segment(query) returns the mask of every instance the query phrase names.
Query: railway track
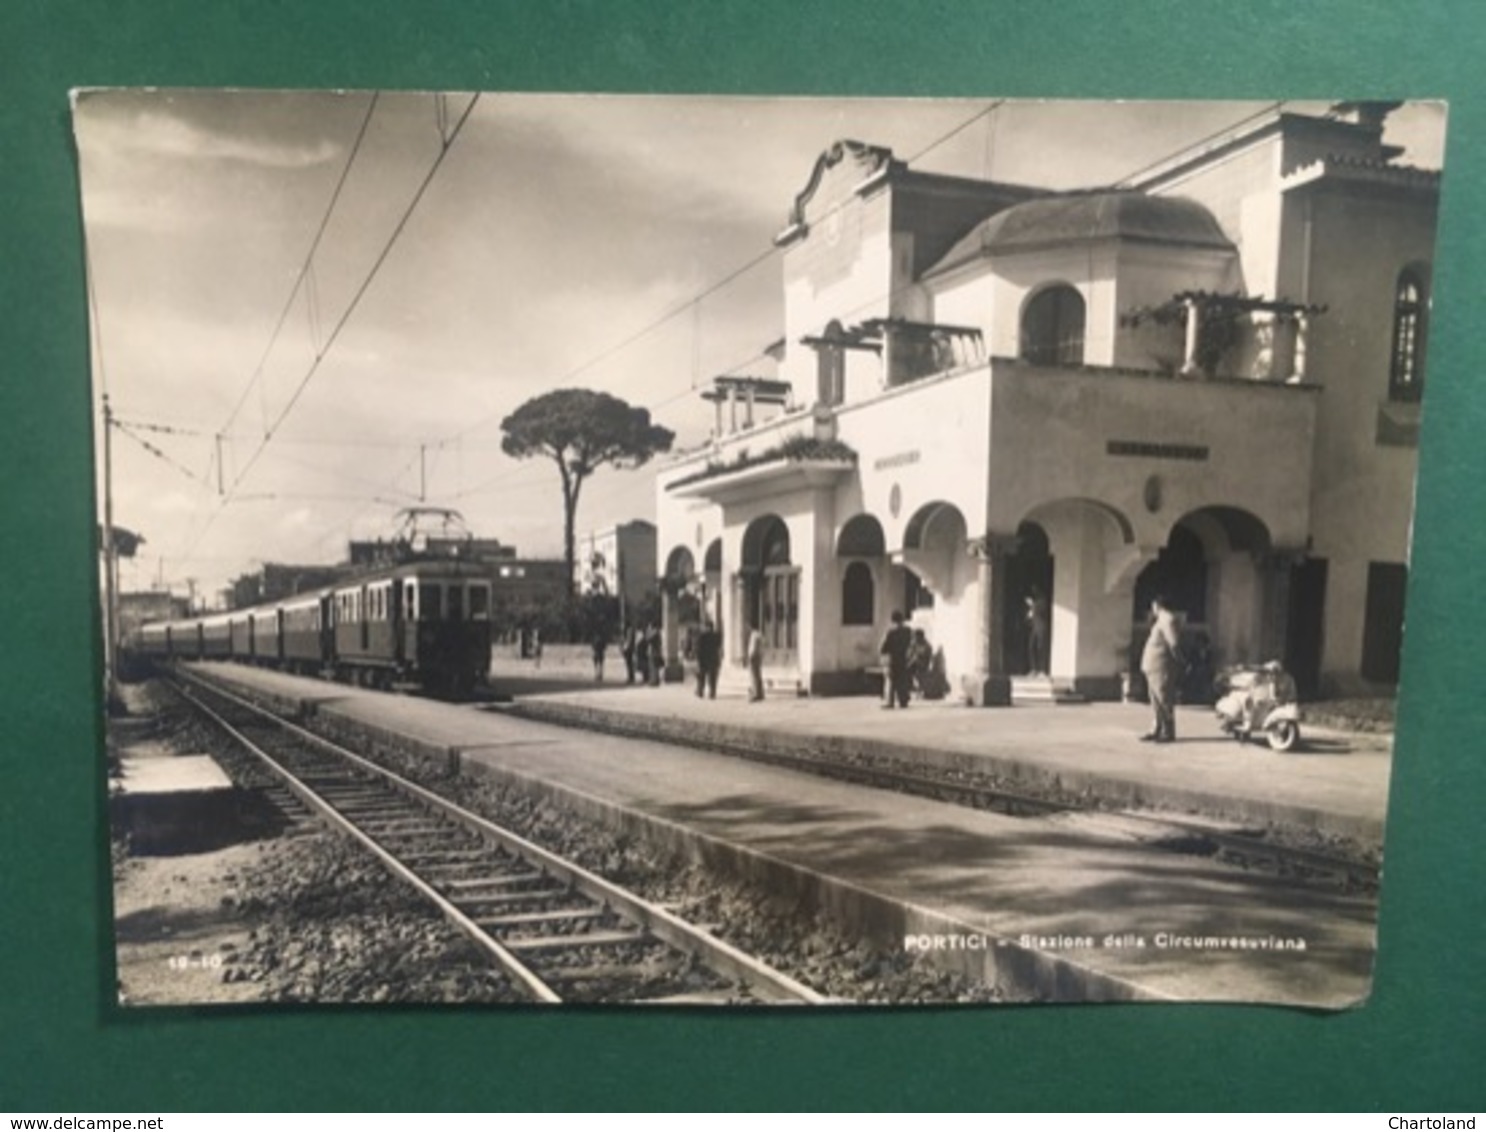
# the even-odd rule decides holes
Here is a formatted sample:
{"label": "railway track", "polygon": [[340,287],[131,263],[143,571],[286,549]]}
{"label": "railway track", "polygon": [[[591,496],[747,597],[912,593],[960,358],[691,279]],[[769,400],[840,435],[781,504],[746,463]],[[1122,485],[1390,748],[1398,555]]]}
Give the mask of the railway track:
{"label": "railway track", "polygon": [[826,997],[671,913],[390,771],[217,686],[187,676],[190,688],[177,684],[178,692],[278,777],[295,798],[338,831],[357,841],[464,933],[531,1000],[547,1004],[563,1001],[686,1004],[826,1002]]}
{"label": "railway track", "polygon": [[[1270,839],[1270,831],[1239,829],[1199,817],[1101,807],[1077,799],[1040,796],[1012,790],[969,774],[913,770],[867,761],[844,761],[833,757],[725,740],[698,740],[684,745],[829,778],[1018,817],[1088,816],[1094,820],[1089,835],[1141,842],[1155,850],[1216,859],[1242,869],[1262,871],[1303,883],[1336,887],[1348,892],[1375,893],[1379,887],[1379,864],[1367,854],[1346,855]],[[517,704],[503,706],[500,711],[535,722],[675,745],[676,741],[653,731],[641,720],[631,723],[607,718],[570,721],[527,712]]]}

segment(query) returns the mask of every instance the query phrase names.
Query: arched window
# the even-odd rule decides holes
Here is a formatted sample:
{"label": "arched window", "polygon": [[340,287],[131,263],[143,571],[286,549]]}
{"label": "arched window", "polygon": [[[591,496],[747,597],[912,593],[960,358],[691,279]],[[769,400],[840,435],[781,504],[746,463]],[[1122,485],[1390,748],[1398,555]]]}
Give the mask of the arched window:
{"label": "arched window", "polygon": [[1041,290],[1027,304],[1022,315],[1020,355],[1023,360],[1040,365],[1076,365],[1084,362],[1085,304],[1080,293],[1071,285],[1059,284]]}
{"label": "arched window", "polygon": [[871,569],[865,562],[855,561],[848,564],[844,573],[842,585],[842,624],[848,626],[872,625],[874,621],[875,603],[875,587]]}
{"label": "arched window", "polygon": [[1396,286],[1393,323],[1393,343],[1390,369],[1389,396],[1393,401],[1418,402],[1422,394],[1425,333],[1425,320],[1427,301],[1423,283],[1415,271],[1406,268],[1400,275]]}
{"label": "arched window", "polygon": [[845,332],[839,320],[831,320],[815,348],[817,353],[817,400],[822,404],[830,406],[843,404],[845,391],[845,363],[844,348]]}

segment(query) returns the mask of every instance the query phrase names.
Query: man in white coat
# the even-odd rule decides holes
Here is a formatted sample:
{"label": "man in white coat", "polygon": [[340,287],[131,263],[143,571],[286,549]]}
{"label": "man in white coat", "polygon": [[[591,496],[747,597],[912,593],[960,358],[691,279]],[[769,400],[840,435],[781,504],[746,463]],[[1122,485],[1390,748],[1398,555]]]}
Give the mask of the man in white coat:
{"label": "man in white coat", "polygon": [[1154,713],[1154,726],[1152,731],[1142,736],[1142,740],[1160,743],[1171,742],[1175,739],[1174,710],[1177,691],[1182,671],[1179,637],[1175,616],[1162,596],[1153,599],[1151,629],[1142,654],[1141,669],[1146,679],[1149,697]]}

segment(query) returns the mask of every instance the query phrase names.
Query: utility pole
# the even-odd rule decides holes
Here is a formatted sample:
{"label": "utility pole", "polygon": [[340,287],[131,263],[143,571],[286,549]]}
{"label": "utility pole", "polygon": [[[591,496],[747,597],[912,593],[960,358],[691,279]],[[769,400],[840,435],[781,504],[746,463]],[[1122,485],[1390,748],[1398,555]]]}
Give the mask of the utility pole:
{"label": "utility pole", "polygon": [[419,499],[421,503],[426,501],[426,444],[420,444],[419,460],[420,476],[420,488]]}
{"label": "utility pole", "polygon": [[106,392],[102,396],[103,418],[103,473],[104,516],[102,536],[105,593],[104,610],[104,653],[106,677],[106,712],[111,710],[117,696],[117,626],[116,551],[114,537],[111,473],[111,437],[113,426],[113,418],[108,396]]}

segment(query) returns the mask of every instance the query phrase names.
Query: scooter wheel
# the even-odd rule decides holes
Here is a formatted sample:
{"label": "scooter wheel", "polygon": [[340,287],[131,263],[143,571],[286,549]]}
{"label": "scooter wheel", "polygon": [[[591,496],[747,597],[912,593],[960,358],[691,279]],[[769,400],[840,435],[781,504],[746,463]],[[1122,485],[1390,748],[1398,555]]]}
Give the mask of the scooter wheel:
{"label": "scooter wheel", "polygon": [[1267,730],[1267,737],[1270,747],[1277,752],[1287,752],[1295,748],[1299,741],[1300,731],[1298,724],[1292,721],[1284,720],[1274,724]]}

